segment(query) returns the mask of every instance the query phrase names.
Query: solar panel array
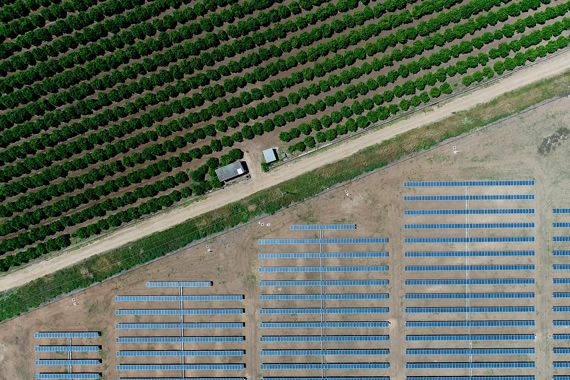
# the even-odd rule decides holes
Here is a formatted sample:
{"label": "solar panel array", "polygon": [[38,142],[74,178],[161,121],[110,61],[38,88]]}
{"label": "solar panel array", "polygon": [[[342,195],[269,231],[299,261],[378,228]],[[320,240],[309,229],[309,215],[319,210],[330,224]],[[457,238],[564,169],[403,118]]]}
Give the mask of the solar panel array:
{"label": "solar panel array", "polygon": [[553,275],[552,284],[552,313],[553,319],[552,323],[554,344],[552,349],[553,357],[552,367],[555,375],[554,379],[570,379],[570,353],[568,349],[568,341],[570,337],[567,333],[570,325],[570,274],[566,271],[570,270],[570,239],[568,229],[570,226],[570,208],[556,208],[552,210],[553,220],[551,228],[553,245],[552,262]]}
{"label": "solar panel array", "polygon": [[216,373],[216,379],[244,379],[245,371],[245,322],[244,294],[211,294],[213,281],[155,281],[145,283],[146,287],[160,294],[120,295],[115,298],[116,302],[122,306],[126,304],[131,308],[116,309],[115,315],[122,320],[115,325],[120,336],[115,339],[119,347],[116,355],[119,363],[116,367],[123,379],[210,379],[212,373]]}
{"label": "solar panel array", "polygon": [[404,241],[403,278],[404,290],[405,372],[407,380],[535,380],[536,333],[535,312],[535,217],[533,180],[523,181],[471,181],[405,182],[408,192],[404,197],[407,208],[404,212]]}
{"label": "solar panel array", "polygon": [[[390,324],[386,319],[389,311],[389,296],[386,287],[389,283],[388,252],[368,249],[370,244],[383,245],[389,241],[385,238],[324,237],[331,231],[344,230],[345,234],[355,229],[355,225],[341,225],[293,226],[291,230],[306,234],[307,238],[259,239],[259,245],[289,245],[287,252],[259,253],[260,265],[260,338],[260,368],[263,379],[335,379],[340,380],[377,379],[387,380],[389,376],[376,376],[389,369],[390,338],[388,332]],[[341,244],[356,244],[363,248],[359,251],[339,252],[333,247]],[[309,252],[297,252],[299,244],[312,244],[317,245]]]}
{"label": "solar panel array", "polygon": [[94,344],[101,338],[101,333],[97,331],[41,331],[34,334],[34,338],[38,341],[39,345],[35,346],[36,360],[33,362],[40,372],[35,374],[36,379],[101,379],[101,346]]}

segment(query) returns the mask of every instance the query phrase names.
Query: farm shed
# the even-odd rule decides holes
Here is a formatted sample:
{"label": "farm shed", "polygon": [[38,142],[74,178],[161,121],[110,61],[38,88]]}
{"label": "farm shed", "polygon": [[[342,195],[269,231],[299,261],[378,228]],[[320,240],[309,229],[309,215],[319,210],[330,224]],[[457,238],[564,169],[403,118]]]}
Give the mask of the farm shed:
{"label": "farm shed", "polygon": [[262,151],[263,155],[263,156],[266,163],[271,163],[277,161],[278,159],[276,152],[276,148],[269,148]]}
{"label": "farm shed", "polygon": [[240,176],[248,173],[247,166],[244,161],[237,161],[222,167],[215,170],[217,176],[220,182],[226,182],[230,180]]}

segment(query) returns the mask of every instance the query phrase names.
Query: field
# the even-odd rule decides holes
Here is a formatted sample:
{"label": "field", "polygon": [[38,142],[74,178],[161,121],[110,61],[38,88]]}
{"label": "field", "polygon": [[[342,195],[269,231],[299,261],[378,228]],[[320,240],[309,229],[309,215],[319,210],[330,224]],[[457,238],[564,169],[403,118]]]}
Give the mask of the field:
{"label": "field", "polygon": [[2,187],[0,191],[0,269],[4,271],[221,186],[213,174],[215,167],[246,157],[250,165],[259,166],[260,149],[277,145],[282,152],[299,153],[479,83],[560,51],[568,46],[568,2],[547,0],[503,1],[498,0],[377,2],[361,1],[208,1],[193,3],[177,1],[80,2],[68,1],[63,4],[33,1],[2,5],[3,52],[0,109],[1,125],[0,154]]}
{"label": "field", "polygon": [[[321,356],[269,358],[260,357],[260,349],[320,349],[320,345],[259,343],[261,336],[315,334],[308,330],[273,330],[256,327],[261,322],[290,321],[320,321],[321,315],[268,316],[260,310],[272,307],[318,307],[318,301],[260,301],[261,294],[322,294],[318,288],[291,290],[267,289],[259,286],[258,281],[280,279],[320,280],[319,274],[281,273],[260,273],[260,267],[283,265],[321,265],[318,259],[280,260],[258,259],[261,252],[308,252],[320,249],[318,245],[270,246],[258,244],[258,239],[281,238],[316,238],[316,232],[289,231],[289,225],[311,223],[357,223],[357,231],[325,231],[323,237],[389,237],[388,244],[346,245],[325,245],[323,251],[348,251],[389,252],[389,256],[372,259],[326,259],[322,265],[329,266],[389,265],[388,272],[326,273],[325,279],[387,279],[388,284],[354,290],[350,288],[327,289],[327,294],[350,293],[390,294],[387,300],[326,301],[325,307],[389,307],[389,312],[372,315],[327,315],[325,321],[388,321],[388,327],[344,330],[328,327],[325,335],[389,335],[389,340],[373,344],[343,343],[326,343],[325,349],[390,349],[389,354],[357,358],[350,356],[329,356],[326,363],[370,362],[391,364],[389,369],[325,370],[329,376],[381,375],[404,380],[406,376],[453,375],[528,375],[538,379],[550,379],[555,374],[569,373],[563,368],[554,368],[553,362],[568,362],[563,350],[555,354],[553,348],[565,348],[564,334],[567,328],[560,324],[553,326],[553,320],[565,321],[564,312],[552,312],[552,306],[566,306],[565,285],[553,285],[552,278],[564,278],[564,267],[554,270],[551,264],[566,265],[567,242],[553,242],[553,236],[565,236],[563,225],[554,229],[552,222],[565,223],[570,219],[563,214],[553,214],[553,208],[569,208],[570,196],[566,190],[570,184],[565,159],[570,152],[567,135],[570,99],[563,98],[383,170],[376,172],[271,216],[140,268],[2,324],[0,335],[1,379],[29,379],[35,371],[33,347],[39,343],[32,335],[41,330],[94,330],[102,332],[101,371],[106,378],[117,378],[116,365],[130,363],[179,363],[178,359],[117,358],[116,351],[141,348],[114,342],[118,336],[173,335],[178,334],[145,330],[125,332],[114,327],[115,323],[178,322],[178,318],[163,316],[114,316],[117,309],[160,308],[159,304],[139,302],[121,303],[114,301],[116,295],[178,294],[174,291],[145,289],[144,281],[214,281],[213,289],[184,289],[184,294],[214,294],[245,295],[245,301],[222,303],[185,302],[184,307],[212,307],[245,308],[245,315],[212,318],[189,317],[183,322],[226,321],[246,323],[243,331],[217,331],[211,335],[244,335],[244,344],[187,345],[185,349],[234,349],[247,351],[242,358],[219,359],[187,358],[185,363],[245,363],[245,369],[230,374],[254,379],[263,376],[321,376],[321,371],[260,370],[261,363],[320,363]],[[507,187],[405,188],[404,181],[455,180],[475,180],[479,179],[534,179],[533,186]],[[533,214],[501,215],[404,216],[404,209],[518,209],[533,208]],[[533,307],[520,312],[498,313],[429,313],[418,316],[405,310],[409,307],[449,307],[508,306]],[[405,326],[410,321],[450,321],[499,320],[533,321],[530,326],[460,327],[446,328]],[[527,284],[495,285],[404,285],[407,279],[462,279],[520,278],[533,281]],[[403,196],[450,195],[534,195],[534,199],[471,201],[405,201]],[[498,250],[520,251],[515,257],[408,257],[405,251],[475,251]],[[520,299],[410,299],[405,293],[462,293],[520,293]],[[524,368],[411,369],[412,363],[433,363],[437,362],[496,363],[512,362]],[[467,270],[440,272],[405,271],[407,265],[516,265],[505,270]],[[415,243],[407,239],[422,237],[467,237],[512,237],[526,238],[513,243],[501,242]],[[499,229],[481,229],[474,225],[467,228],[417,229],[419,223],[534,223]],[[410,341],[406,336],[466,333],[470,338],[465,341]],[[468,354],[405,354],[404,349],[486,349]],[[524,334],[521,341],[476,341],[475,334]],[[185,336],[205,335],[209,333],[184,330]],[[517,354],[493,350],[518,347]],[[152,345],[152,349],[176,349],[180,347]],[[178,303],[164,303],[163,308],[177,309]],[[135,376],[143,373],[121,371],[121,376]],[[199,376],[198,372],[186,371],[186,376]],[[216,376],[231,375],[227,372],[215,372]],[[416,224],[415,228],[405,228],[405,224]]]}

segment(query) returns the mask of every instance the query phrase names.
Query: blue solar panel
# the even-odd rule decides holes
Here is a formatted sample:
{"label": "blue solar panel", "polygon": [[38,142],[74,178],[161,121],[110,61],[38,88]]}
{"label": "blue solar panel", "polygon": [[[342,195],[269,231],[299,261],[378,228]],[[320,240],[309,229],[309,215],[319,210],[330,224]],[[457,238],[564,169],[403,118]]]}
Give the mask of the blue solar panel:
{"label": "blue solar panel", "polygon": [[406,335],[405,341],[479,341],[507,341],[530,340],[535,340],[535,334],[435,334],[433,335]]}
{"label": "blue solar panel", "polygon": [[261,315],[284,315],[307,314],[372,314],[385,313],[389,312],[389,307],[358,307],[350,308],[346,308],[263,308],[259,311]]}
{"label": "blue solar panel", "polygon": [[405,243],[411,244],[420,243],[496,243],[503,242],[507,243],[522,242],[533,242],[535,239],[531,236],[518,236],[516,237],[412,237],[414,238],[409,237],[404,239]]}
{"label": "blue solar panel", "polygon": [[257,256],[261,259],[309,259],[332,258],[370,258],[387,257],[389,256],[388,252],[292,252],[288,253],[262,253]]}
{"label": "blue solar panel", "polygon": [[450,369],[455,368],[459,369],[468,368],[535,368],[535,362],[426,362],[421,363],[419,362],[409,362],[405,364],[407,369]]}
{"label": "blue solar panel", "polygon": [[358,286],[384,286],[389,284],[389,280],[385,279],[378,279],[376,280],[306,280],[270,280],[260,281],[259,286],[262,287],[305,287],[314,286],[318,287],[323,286],[339,286],[343,287]]}
{"label": "blue solar panel", "polygon": [[553,349],[553,353],[556,354],[570,354],[570,348],[566,347],[556,347]]}
{"label": "blue solar panel", "polygon": [[69,365],[78,366],[86,365],[91,366],[96,366],[101,363],[101,359],[45,359],[35,360],[35,366],[65,366]]}
{"label": "blue solar panel", "polygon": [[327,294],[264,294],[260,296],[260,300],[265,301],[276,301],[299,300],[370,300],[389,299],[389,293],[347,293],[337,294],[329,293]]}
{"label": "blue solar panel", "polygon": [[570,236],[554,236],[553,238],[553,242],[570,242]]}
{"label": "blue solar panel", "polygon": [[416,187],[463,187],[467,186],[476,187],[499,186],[534,186],[534,180],[483,180],[481,181],[405,181],[404,186],[409,188]]}
{"label": "blue solar panel", "polygon": [[386,265],[380,265],[376,266],[282,266],[260,267],[260,272],[265,273],[314,273],[337,272],[387,272],[390,268]]}
{"label": "blue solar panel", "polygon": [[534,298],[535,294],[531,292],[510,292],[508,293],[406,293],[405,296],[406,299],[507,299],[512,298],[516,299],[525,298]]}
{"label": "blue solar panel", "polygon": [[554,306],[553,309],[554,312],[570,312],[570,306]]}
{"label": "blue solar panel", "polygon": [[316,225],[294,225],[290,226],[290,230],[294,231],[315,230],[355,230],[358,226],[355,224],[318,224]]}
{"label": "blue solar panel", "polygon": [[554,292],[553,295],[554,298],[570,298],[570,292]]}
{"label": "blue solar panel", "polygon": [[409,279],[405,280],[405,284],[411,286],[419,285],[423,286],[428,285],[531,285],[535,283],[535,280],[531,278],[489,278],[485,279]]}
{"label": "blue solar panel", "polygon": [[145,283],[145,286],[150,288],[175,287],[213,287],[213,281],[150,281]]}
{"label": "blue solar panel", "polygon": [[554,228],[570,228],[570,222],[554,222],[553,225]]}
{"label": "blue solar panel", "polygon": [[405,252],[405,257],[500,257],[523,256],[534,256],[536,251],[530,250],[515,250],[513,251],[417,251]]}
{"label": "blue solar panel", "polygon": [[86,339],[93,338],[98,338],[101,336],[100,332],[91,331],[89,332],[36,332],[33,336],[37,339],[58,339],[63,338],[67,339],[76,338]]}
{"label": "blue solar panel", "polygon": [[390,380],[389,376],[367,376],[363,377],[353,376],[345,377],[347,376],[337,376],[327,377],[329,376],[321,377],[299,377],[263,377],[263,380]]}
{"label": "blue solar panel", "polygon": [[388,243],[388,238],[325,238],[321,239],[317,238],[301,238],[299,239],[262,239],[258,240],[258,244],[263,245],[286,245],[309,244],[383,244]]}
{"label": "blue solar panel", "polygon": [[526,355],[535,354],[535,348],[502,348],[460,349],[451,348],[449,349],[406,349],[406,355]]}
{"label": "blue solar panel", "polygon": [[40,380],[44,379],[61,380],[68,380],[91,379],[101,379],[101,374],[97,373],[39,373],[35,375],[35,379]]}
{"label": "blue solar panel", "polygon": [[553,211],[554,214],[570,214],[570,208],[554,208]]}
{"label": "blue solar panel", "polygon": [[117,351],[117,357],[183,357],[205,357],[238,356],[245,356],[245,350],[170,350],[140,351]]}
{"label": "blue solar panel", "polygon": [[568,361],[555,361],[553,362],[554,368],[570,368],[570,362]]}
{"label": "blue solar panel", "polygon": [[404,227],[406,229],[416,229],[420,230],[433,229],[467,229],[465,228],[474,229],[504,229],[527,228],[534,228],[536,224],[532,223],[416,223],[414,224],[405,224]]}
{"label": "blue solar panel", "polygon": [[570,375],[555,375],[554,377],[553,375],[553,380],[570,380]]}
{"label": "blue solar panel", "polygon": [[282,335],[280,336],[261,336],[261,342],[352,342],[365,341],[363,342],[372,341],[389,341],[389,335],[288,335],[290,336]]}
{"label": "blue solar panel", "polygon": [[404,211],[404,215],[485,215],[508,214],[534,214],[534,209],[530,208],[514,208],[512,209],[409,209]]}
{"label": "blue solar panel", "polygon": [[235,370],[241,370],[245,369],[245,364],[238,364],[121,364],[117,365],[117,370],[122,371],[165,371],[174,370],[178,371],[183,370],[196,371]]}
{"label": "blue solar panel", "polygon": [[457,327],[463,328],[466,327],[510,327],[531,326],[535,326],[534,320],[456,320],[452,321],[406,321],[405,326],[412,328],[418,328]]}
{"label": "blue solar panel", "polygon": [[405,380],[535,380],[534,375],[517,375],[513,376],[503,375],[497,376],[407,376]]}
{"label": "blue solar panel", "polygon": [[261,370],[320,370],[324,369],[328,370],[341,369],[385,369],[389,368],[389,363],[284,363],[261,363]]}
{"label": "blue solar panel", "polygon": [[318,356],[349,355],[388,355],[390,350],[386,349],[313,349],[298,349],[276,350],[266,350],[261,351],[261,357],[284,356]]}
{"label": "blue solar panel", "polygon": [[160,378],[154,377],[120,377],[119,380],[249,380],[245,377],[158,377]]}
{"label": "blue solar panel", "polygon": [[210,323],[122,323],[116,324],[116,329],[244,329],[244,323],[240,322],[235,323],[233,322],[212,322]]}
{"label": "blue solar panel", "polygon": [[135,315],[238,315],[244,313],[244,309],[240,308],[234,309],[120,309],[116,310],[116,316]]}
{"label": "blue solar panel", "polygon": [[554,320],[553,323],[554,326],[570,326],[570,320]]}
{"label": "blue solar panel", "polygon": [[570,340],[570,334],[553,334],[554,341],[555,340]]}
{"label": "blue solar panel", "polygon": [[309,328],[307,329],[316,328],[384,328],[390,326],[390,322],[384,321],[349,321],[345,322],[337,321],[324,321],[322,322],[261,322],[259,326],[262,328],[282,328],[286,329],[295,328]]}
{"label": "blue solar panel", "polygon": [[177,336],[164,336],[142,337],[120,337],[115,339],[117,343],[190,343],[203,343],[232,342],[241,342],[245,341],[245,337],[241,336],[187,336],[183,337]]}
{"label": "blue solar panel", "polygon": [[553,267],[554,270],[570,270],[570,264],[554,264]]}
{"label": "blue solar panel", "polygon": [[68,346],[60,345],[53,345],[49,346],[35,346],[35,352],[96,352],[101,350],[100,346],[86,346],[76,345]]}
{"label": "blue solar panel", "polygon": [[171,295],[120,295],[115,297],[115,302],[134,302],[177,301],[242,301],[245,297],[241,295]]}
{"label": "blue solar panel", "polygon": [[[534,270],[536,266],[527,264],[525,265],[411,265],[405,266],[405,271],[467,271],[465,270],[474,271],[490,271],[525,270]],[[570,264],[568,267],[570,268]]]}
{"label": "blue solar panel", "polygon": [[506,195],[410,195],[404,196],[404,201],[473,201],[486,201],[509,200],[534,200],[535,196],[532,194],[510,194]]}
{"label": "blue solar panel", "polygon": [[495,307],[406,307],[406,313],[528,313],[536,311],[533,306],[497,306]]}
{"label": "blue solar panel", "polygon": [[570,256],[570,250],[554,250],[553,253],[554,256]]}

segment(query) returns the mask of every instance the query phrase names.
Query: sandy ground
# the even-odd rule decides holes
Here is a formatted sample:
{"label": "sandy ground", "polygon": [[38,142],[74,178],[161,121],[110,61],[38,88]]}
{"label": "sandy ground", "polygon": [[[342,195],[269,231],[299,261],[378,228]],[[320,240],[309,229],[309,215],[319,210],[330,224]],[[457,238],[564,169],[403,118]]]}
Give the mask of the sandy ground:
{"label": "sandy ground", "polygon": [[[176,294],[171,291],[152,291],[144,288],[144,281],[157,280],[214,281],[214,289],[193,289],[184,294],[245,294],[245,302],[235,306],[246,308],[245,315],[223,317],[225,321],[245,321],[246,343],[235,345],[187,346],[187,348],[245,349],[246,370],[231,375],[255,379],[269,373],[260,371],[260,349],[270,346],[259,342],[261,335],[292,333],[284,330],[269,331],[257,328],[259,322],[270,320],[310,320],[302,315],[279,319],[260,315],[260,308],[275,306],[274,301],[261,302],[258,297],[264,293],[278,293],[278,289],[269,290],[256,285],[259,280],[293,277],[260,274],[259,267],[279,263],[257,259],[260,252],[313,251],[315,246],[261,246],[256,243],[259,238],[313,237],[314,233],[288,231],[289,225],[299,223],[358,223],[356,232],[326,232],[326,237],[344,236],[389,237],[391,241],[384,246],[327,246],[327,251],[355,251],[388,250],[390,257],[369,261],[367,265],[390,265],[388,273],[328,274],[326,279],[357,278],[387,278],[390,282],[388,287],[362,288],[353,292],[390,292],[390,299],[378,301],[350,301],[355,306],[390,306],[389,314],[353,316],[353,320],[386,320],[392,322],[388,328],[342,331],[347,334],[388,334],[389,342],[356,345],[326,344],[326,348],[390,348],[389,357],[335,357],[330,361],[389,361],[390,369],[377,373],[398,380],[404,380],[407,375],[467,375],[466,371],[404,370],[406,362],[441,360],[441,356],[416,356],[412,358],[403,354],[404,348],[466,348],[470,342],[409,342],[404,340],[404,335],[466,333],[466,329],[413,329],[405,327],[406,320],[461,320],[466,315],[450,314],[408,315],[404,308],[408,306],[465,306],[465,300],[410,300],[403,297],[410,292],[461,292],[460,287],[413,287],[404,285],[404,280],[412,278],[436,278],[438,274],[423,272],[406,273],[403,266],[429,264],[465,264],[465,259],[404,259],[404,251],[435,248],[420,244],[403,244],[403,237],[426,236],[462,236],[464,230],[412,231],[403,229],[403,223],[466,222],[464,218],[403,217],[404,210],[414,208],[464,208],[460,202],[450,202],[444,207],[433,202],[404,202],[401,196],[415,194],[463,194],[463,188],[413,190],[402,187],[405,180],[536,179],[535,187],[520,189],[474,189],[472,194],[531,193],[536,195],[535,201],[505,202],[504,207],[533,207],[537,214],[526,216],[472,216],[468,222],[535,222],[534,230],[471,231],[471,236],[536,236],[536,242],[520,244],[472,245],[470,249],[529,249],[537,252],[533,257],[505,258],[470,258],[469,264],[535,264],[536,271],[469,272],[470,278],[495,278],[518,277],[535,278],[536,286],[479,286],[470,292],[535,292],[534,299],[472,300],[470,305],[532,305],[537,311],[526,314],[476,314],[471,319],[528,319],[537,322],[533,327],[471,329],[471,334],[512,333],[536,334],[536,340],[517,342],[489,341],[473,342],[473,348],[528,347],[537,350],[533,356],[475,356],[476,361],[536,361],[536,367],[525,370],[474,370],[472,375],[531,374],[537,379],[547,379],[564,372],[552,370],[552,360],[564,360],[566,355],[552,355],[552,346],[562,346],[567,342],[553,341],[552,333],[564,332],[565,328],[552,328],[552,320],[565,317],[551,312],[553,305],[569,305],[570,300],[551,298],[552,277],[565,277],[563,273],[551,270],[551,264],[568,262],[568,257],[553,257],[550,250],[565,248],[550,244],[552,233],[565,234],[551,228],[553,220],[568,221],[568,216],[554,218],[550,210],[555,207],[570,207],[570,171],[567,167],[567,158],[570,153],[570,141],[566,141],[552,153],[542,156],[537,153],[539,143],[561,126],[569,127],[570,98],[558,100],[385,169],[373,172],[359,179],[263,219],[258,223],[251,223],[102,283],[0,325],[0,380],[31,379],[38,369],[31,363],[41,355],[34,353],[34,346],[45,343],[33,339],[34,332],[45,330],[100,330],[103,337],[94,344],[101,344],[103,364],[99,370],[107,380],[135,374],[117,374],[116,364],[138,361],[116,358],[116,350],[143,348],[115,343],[115,337],[129,335],[172,335],[176,332],[131,331],[117,330],[114,325],[120,322],[174,322],[173,317],[117,317],[114,310],[121,308],[159,308],[158,303],[117,303],[112,300],[117,295]],[[371,371],[327,371],[328,376],[367,376]],[[367,259],[359,259],[349,262],[332,259],[325,265],[363,265]],[[457,271],[441,273],[441,278],[464,278],[465,273]],[[471,208],[500,207],[498,203],[480,202]],[[348,302],[327,301],[326,307],[347,306]],[[451,361],[469,361],[464,355],[444,358]],[[146,362],[173,363],[168,359],[147,359]],[[205,335],[209,333],[186,330],[186,335]],[[186,322],[208,320],[203,317],[189,317]],[[285,304],[295,307],[308,304],[294,301]],[[331,330],[328,335],[340,334],[340,330]],[[568,286],[557,286],[555,291],[562,291]],[[449,249],[462,249],[459,245],[450,245]],[[458,154],[453,154],[452,145],[457,146]],[[304,289],[297,289],[298,293],[311,293]],[[214,305],[202,303],[200,307],[210,307]],[[296,259],[288,265],[301,264]],[[263,359],[263,363],[280,361]],[[340,289],[343,294],[354,290]],[[283,288],[282,293],[295,292]],[[281,377],[287,373],[274,372]],[[321,375],[313,371],[310,376]]]}
{"label": "sandy ground", "polygon": [[183,208],[178,208],[158,215],[142,222],[117,231],[78,249],[64,252],[60,255],[21,269],[0,278],[0,291],[20,286],[37,278],[74,264],[89,257],[118,247],[140,238],[168,228],[188,219],[244,198],[252,194],[320,167],[347,157],[366,147],[376,144],[405,132],[443,119],[455,113],[469,109],[477,105],[491,100],[504,93],[527,85],[535,81],[562,73],[570,68],[570,50],[560,55],[513,74],[488,87],[477,90],[472,93],[459,97],[442,106],[416,114],[404,120],[399,121],[388,128],[373,131],[337,145],[332,148],[296,161],[267,173],[255,173],[251,180],[235,184],[228,189],[211,194],[206,199]]}

